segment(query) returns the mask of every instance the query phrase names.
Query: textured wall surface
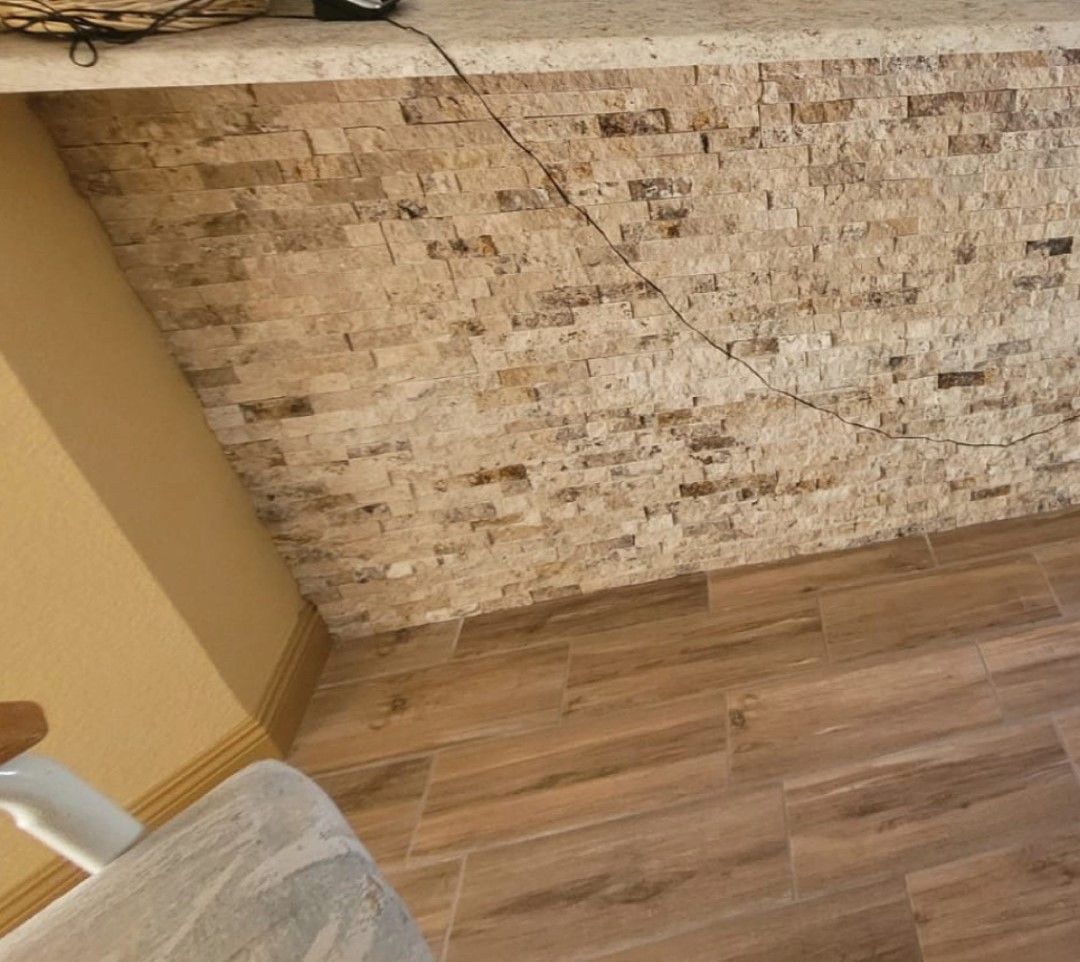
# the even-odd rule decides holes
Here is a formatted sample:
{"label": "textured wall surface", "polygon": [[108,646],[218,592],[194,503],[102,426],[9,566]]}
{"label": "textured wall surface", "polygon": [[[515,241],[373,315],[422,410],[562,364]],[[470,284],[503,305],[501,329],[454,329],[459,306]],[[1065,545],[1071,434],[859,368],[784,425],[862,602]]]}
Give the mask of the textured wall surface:
{"label": "textured wall surface", "polygon": [[[557,194],[458,78],[401,80],[54,95],[37,100],[69,167],[101,216],[131,283],[150,307],[206,407],[207,416],[304,589],[343,637],[699,569],[863,543],[917,528],[937,529],[1074,503],[1080,490],[1080,423],[1007,448],[889,440],[791,402],[689,331]],[[1048,428],[1080,407],[1080,248],[1080,51],[482,77],[488,103],[541,158],[637,269],[656,280],[691,321],[779,387],[884,431],[996,443]]]}
{"label": "textured wall surface", "polygon": [[[112,261],[110,247],[87,205],[73,192],[45,132],[21,102],[0,96],[0,484],[0,607],[5,621],[0,649],[0,701],[31,699],[45,707],[51,731],[39,749],[126,806],[140,799],[246,722],[249,714],[211,648],[227,638],[261,685],[279,656],[272,643],[284,643],[297,599],[295,586],[279,631],[271,632],[281,599],[273,590],[288,576],[257,523],[148,317]],[[54,854],[0,816],[0,932],[41,896],[35,886]],[[244,584],[225,586],[232,552],[249,566]],[[172,564],[145,545],[151,524],[158,540],[174,542]],[[196,578],[180,559],[186,551],[206,569]],[[39,282],[61,263],[66,284]],[[206,561],[197,547],[213,543],[216,561]],[[197,505],[190,502],[202,491],[214,492]],[[134,402],[141,406],[131,417],[123,410]],[[197,599],[202,615],[190,616]]]}

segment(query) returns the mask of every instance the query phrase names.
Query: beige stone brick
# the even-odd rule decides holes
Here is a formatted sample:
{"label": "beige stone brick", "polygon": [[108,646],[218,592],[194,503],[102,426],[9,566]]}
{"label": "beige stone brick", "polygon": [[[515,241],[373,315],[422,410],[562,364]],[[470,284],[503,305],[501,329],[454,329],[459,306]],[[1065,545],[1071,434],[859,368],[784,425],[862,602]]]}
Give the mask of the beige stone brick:
{"label": "beige stone brick", "polygon": [[[564,209],[544,174],[501,133],[456,76],[206,89],[47,95],[35,100],[81,190],[93,201],[128,276],[156,318],[283,555],[341,637],[713,566],[776,558],[798,538],[822,550],[924,524],[945,526],[1061,502],[1077,484],[1064,434],[993,452],[994,484],[987,452],[890,443],[780,398],[694,335],[581,217]],[[528,140],[615,245],[700,327],[767,377],[857,421],[900,433],[983,437],[1022,433],[1076,408],[1075,338],[1080,275],[1068,242],[1080,227],[1080,68],[1059,51],[480,77],[491,106]]]}

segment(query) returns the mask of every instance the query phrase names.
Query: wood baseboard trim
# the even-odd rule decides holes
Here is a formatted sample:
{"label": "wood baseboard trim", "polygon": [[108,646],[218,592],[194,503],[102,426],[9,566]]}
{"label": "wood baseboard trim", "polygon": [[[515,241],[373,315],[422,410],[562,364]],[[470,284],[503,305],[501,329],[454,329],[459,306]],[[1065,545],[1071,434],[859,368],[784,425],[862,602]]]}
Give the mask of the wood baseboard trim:
{"label": "wood baseboard trim", "polygon": [[[300,611],[285,650],[272,675],[265,694],[256,711],[256,717],[240,725],[171,776],[129,805],[131,813],[152,828],[162,825],[229,776],[257,760],[284,757],[290,747],[330,649],[329,631],[310,603]],[[0,898],[0,937],[48,905],[86,877],[76,866],[56,857],[24,881],[16,890]]]}
{"label": "wood baseboard trim", "polygon": [[331,641],[328,629],[313,605],[306,602],[295,623],[288,642],[256,711],[256,718],[283,758],[287,755],[295,738],[330,651]]}
{"label": "wood baseboard trim", "polygon": [[240,726],[171,777],[135,801],[131,806],[132,814],[151,827],[158,827],[172,818],[229,776],[257,760],[281,757],[258,722],[250,721]]}

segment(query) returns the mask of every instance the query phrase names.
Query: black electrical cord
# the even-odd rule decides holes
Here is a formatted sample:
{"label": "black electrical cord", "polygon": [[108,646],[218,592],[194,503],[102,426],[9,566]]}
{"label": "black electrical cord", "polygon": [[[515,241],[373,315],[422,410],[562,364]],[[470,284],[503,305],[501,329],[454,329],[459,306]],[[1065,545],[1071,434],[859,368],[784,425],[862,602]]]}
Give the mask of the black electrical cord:
{"label": "black electrical cord", "polygon": [[[1055,432],[1069,424],[1080,420],[1080,413],[1064,416],[1048,427],[1026,433],[1005,441],[970,441],[946,436],[899,434],[849,418],[835,410],[773,383],[754,366],[688,319],[659,284],[634,265],[586,208],[573,200],[551,170],[493,109],[486,98],[446,48],[429,33],[413,25],[384,17],[392,26],[423,38],[441,57],[478,100],[487,114],[509,140],[528,157],[549,182],[564,206],[573,210],[598,236],[623,265],[660,299],[682,325],[727,359],[741,366],[768,391],[809,409],[833,418],[847,426],[894,441],[930,443],[977,449],[1006,449]],[[131,31],[103,26],[89,17],[117,16],[115,12],[88,8],[75,12],[57,12],[43,0],[8,0],[8,7],[20,7],[32,12],[16,22],[10,15],[0,19],[0,24],[10,29],[26,32],[35,25],[56,24],[72,35],[70,52],[71,60],[82,66],[92,66],[99,60],[95,41],[117,44],[130,44],[160,32],[171,21],[180,17],[205,17],[208,26],[218,23],[235,23],[261,16],[277,19],[315,20],[312,16],[280,14],[244,15],[198,11],[198,6],[211,0],[184,0],[163,12],[146,15],[151,18],[146,27]],[[90,59],[82,62],[76,55],[82,46],[90,52]]]}
{"label": "black electrical cord", "polygon": [[573,200],[551,170],[525,142],[518,137],[490,105],[486,98],[453,57],[432,35],[417,27],[386,16],[386,21],[399,29],[418,35],[430,44],[479,101],[488,115],[499,127],[508,139],[527,155],[551,185],[565,206],[571,208],[603,241],[629,271],[645,284],[648,289],[657,295],[680,323],[729,360],[740,365],[769,391],[795,403],[833,418],[850,427],[861,430],[895,441],[949,444],[965,448],[1008,448],[1054,432],[1073,422],[1080,421],[1080,413],[1065,416],[1050,426],[1018,436],[1007,441],[985,442],[929,435],[895,434],[876,426],[859,422],[799,394],[774,384],[751,364],[689,320],[659,285],[633,264],[585,207]]}

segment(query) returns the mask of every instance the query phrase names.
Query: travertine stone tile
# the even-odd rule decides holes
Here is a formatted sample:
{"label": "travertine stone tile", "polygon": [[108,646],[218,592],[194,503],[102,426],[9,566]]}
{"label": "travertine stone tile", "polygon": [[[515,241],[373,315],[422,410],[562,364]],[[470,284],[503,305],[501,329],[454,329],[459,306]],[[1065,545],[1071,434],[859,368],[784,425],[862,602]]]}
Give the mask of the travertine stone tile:
{"label": "travertine stone tile", "polygon": [[828,671],[815,678],[797,679],[729,692],[728,702],[733,780],[762,779],[832,768],[857,756],[866,758],[977,727],[1001,718],[980,657],[972,646],[907,658],[898,662],[857,669]]}
{"label": "travertine stone tile", "polygon": [[436,962],[443,959],[447,934],[451,924],[463,870],[463,860],[456,859],[415,867],[398,867],[387,870],[385,874],[388,882],[402,898],[429,945]]}
{"label": "travertine stone tile", "polygon": [[989,555],[1013,551],[1080,537],[1080,511],[1074,509],[1041,515],[1016,518],[1006,522],[996,521],[960,528],[956,530],[930,534],[930,538],[938,559],[942,563],[982,558]]}
{"label": "travertine stone tile", "polygon": [[394,864],[404,860],[420,816],[422,799],[430,774],[432,762],[431,756],[415,759],[347,769],[326,774],[316,778],[317,783],[332,798],[364,845],[380,864]]}
{"label": "travertine stone tile", "polygon": [[748,605],[785,604],[795,597],[814,593],[824,589],[853,585],[898,576],[933,567],[934,561],[925,537],[913,536],[864,547],[797,558],[784,562],[711,572],[709,576],[710,607],[715,611],[722,612]]}
{"label": "travertine stone tile", "polygon": [[1073,830],[915,873],[907,878],[918,927],[924,962],[1011,962],[1019,958],[1051,962],[1073,958],[1080,935],[1080,832]]}
{"label": "travertine stone tile", "polygon": [[1080,790],[1068,759],[1049,721],[1002,729],[998,728],[784,782],[794,870],[800,897],[864,881],[868,882],[946,861],[983,849],[989,837],[1001,846],[1013,839],[1033,836],[1080,819]]}
{"label": "travertine stone tile", "polygon": [[821,608],[830,654],[835,661],[845,661],[869,655],[905,650],[1003,631],[1052,619],[1061,614],[1042,569],[1030,553],[977,562],[970,562],[875,585],[830,591],[821,595]]}
{"label": "travertine stone tile", "polygon": [[401,629],[391,632],[339,642],[332,650],[319,681],[319,687],[327,687],[381,675],[419,669],[448,661],[452,653],[462,622],[457,620]]}
{"label": "travertine stone tile", "polygon": [[748,905],[784,902],[791,896],[779,789],[773,789],[687,805],[469,855],[448,958],[453,962],[516,959],[525,962],[555,959],[571,962],[613,950],[643,938],[707,922]]}
{"label": "travertine stone tile", "polygon": [[482,737],[504,734],[554,722],[559,716],[568,656],[566,645],[553,645],[479,658],[319,690],[314,695],[290,760],[309,773],[381,759],[418,753]]}
{"label": "travertine stone tile", "polygon": [[726,738],[722,695],[709,694],[638,710],[569,720],[560,725],[442,752],[438,757],[411,855],[420,858],[482,847],[669,805],[698,796],[718,797],[727,778]]}
{"label": "travertine stone tile", "polygon": [[568,713],[603,711],[653,703],[658,700],[788,676],[827,663],[825,646],[816,602],[796,599],[780,607],[744,608],[723,616],[706,612],[584,635],[572,644],[565,707]]}
{"label": "travertine stone tile", "polygon": [[922,962],[914,922],[902,881],[896,881],[867,888],[856,889],[721,921],[705,927],[602,957],[603,962],[786,962],[806,962],[812,960],[854,962]]}
{"label": "travertine stone tile", "polygon": [[1073,620],[1046,627],[1024,631],[980,644],[980,648],[1003,709],[1007,715],[1030,715],[1051,712],[1080,704],[1080,622]]}
{"label": "travertine stone tile", "polygon": [[[1076,364],[1077,156],[1073,95],[1080,73],[1064,51],[489,75],[476,79],[491,108],[524,139],[607,238],[565,208],[546,174],[494,124],[486,108],[458,76],[51,94],[35,101],[80,191],[94,204],[132,286],[156,319],[284,558],[339,640],[538,603],[536,617],[475,622],[464,654],[505,649],[577,633],[571,600],[605,589],[787,557],[795,550],[838,549],[1071,505],[1077,498],[1074,434],[1064,428],[1007,448],[962,448],[882,438],[791,402],[786,392],[889,434],[997,443],[1045,429],[1078,408],[1080,369]],[[1010,534],[950,533],[938,537],[940,561],[977,560],[1078,533],[1074,518],[1013,526]],[[925,563],[897,546],[824,562],[811,581],[832,588],[850,563],[873,578]],[[627,612],[607,627],[692,613],[639,587],[596,603]],[[619,256],[658,285],[700,331],[751,366],[761,380],[688,331]]]}
{"label": "travertine stone tile", "polygon": [[460,657],[555,640],[564,640],[608,629],[621,629],[666,618],[703,611],[706,606],[706,581],[704,575],[689,575],[678,578],[558,599],[511,611],[480,615],[467,619],[463,626],[457,652]]}

